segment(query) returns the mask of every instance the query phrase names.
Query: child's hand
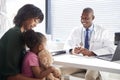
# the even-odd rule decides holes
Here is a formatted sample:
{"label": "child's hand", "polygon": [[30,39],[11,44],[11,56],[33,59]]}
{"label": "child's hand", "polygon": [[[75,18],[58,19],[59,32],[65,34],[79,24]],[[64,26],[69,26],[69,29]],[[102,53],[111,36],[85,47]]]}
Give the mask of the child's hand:
{"label": "child's hand", "polygon": [[55,68],[53,72],[53,74],[56,78],[60,78],[61,74],[61,73],[60,69]]}

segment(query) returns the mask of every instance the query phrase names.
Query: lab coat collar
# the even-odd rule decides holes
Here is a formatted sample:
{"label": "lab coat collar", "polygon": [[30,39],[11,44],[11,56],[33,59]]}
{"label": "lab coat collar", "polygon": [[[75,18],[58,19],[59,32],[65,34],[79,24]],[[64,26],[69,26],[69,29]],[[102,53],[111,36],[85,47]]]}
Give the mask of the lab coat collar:
{"label": "lab coat collar", "polygon": [[[92,24],[89,28],[90,31],[93,31],[94,29],[94,25]],[[86,31],[86,28],[83,27],[83,31]]]}

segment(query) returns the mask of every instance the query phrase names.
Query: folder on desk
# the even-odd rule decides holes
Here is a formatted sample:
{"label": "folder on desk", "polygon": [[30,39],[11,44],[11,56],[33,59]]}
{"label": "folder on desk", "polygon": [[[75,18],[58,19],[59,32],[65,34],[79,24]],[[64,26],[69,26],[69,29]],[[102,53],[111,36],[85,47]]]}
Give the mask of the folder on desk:
{"label": "folder on desk", "polygon": [[54,51],[50,52],[52,53],[52,56],[61,55],[62,54],[66,54],[66,50],[56,50],[58,51]]}

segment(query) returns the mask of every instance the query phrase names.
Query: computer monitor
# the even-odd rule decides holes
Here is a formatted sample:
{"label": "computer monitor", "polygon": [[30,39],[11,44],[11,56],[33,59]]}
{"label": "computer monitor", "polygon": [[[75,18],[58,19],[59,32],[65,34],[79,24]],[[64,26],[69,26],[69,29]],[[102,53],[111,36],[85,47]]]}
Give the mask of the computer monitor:
{"label": "computer monitor", "polygon": [[113,61],[120,60],[120,32],[116,32],[118,33],[115,33],[115,43],[113,44],[117,45],[114,55],[115,57],[114,56]]}
{"label": "computer monitor", "polygon": [[116,32],[115,35],[114,44],[117,45],[120,43],[120,32]]}
{"label": "computer monitor", "polygon": [[120,60],[120,32],[116,32],[118,33],[115,33],[114,44],[117,45],[117,46],[115,50],[114,54],[110,54],[102,55],[97,56],[97,58],[105,60],[114,61]]}

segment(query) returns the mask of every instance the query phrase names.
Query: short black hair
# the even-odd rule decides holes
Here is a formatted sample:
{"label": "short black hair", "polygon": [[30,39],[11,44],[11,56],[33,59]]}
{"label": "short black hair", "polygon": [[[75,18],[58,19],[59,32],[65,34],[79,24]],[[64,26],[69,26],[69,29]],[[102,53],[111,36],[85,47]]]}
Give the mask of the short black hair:
{"label": "short black hair", "polygon": [[27,20],[28,19],[32,18],[36,18],[40,19],[40,22],[42,22],[44,18],[44,16],[40,8],[37,7],[32,4],[27,4],[25,5],[19,9],[15,17],[14,18],[13,22],[16,26],[21,27],[23,22]]}
{"label": "short black hair", "polygon": [[32,49],[33,48],[37,45],[39,45],[43,43],[45,43],[43,42],[47,40],[46,39],[45,35],[39,32],[35,32],[34,30],[30,29],[31,30],[27,30],[26,33],[25,31],[23,35],[25,43],[26,44],[28,48]]}
{"label": "short black hair", "polygon": [[94,14],[94,12],[92,8],[88,7],[87,7],[83,9],[83,12],[92,13]]}

